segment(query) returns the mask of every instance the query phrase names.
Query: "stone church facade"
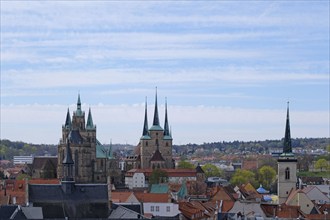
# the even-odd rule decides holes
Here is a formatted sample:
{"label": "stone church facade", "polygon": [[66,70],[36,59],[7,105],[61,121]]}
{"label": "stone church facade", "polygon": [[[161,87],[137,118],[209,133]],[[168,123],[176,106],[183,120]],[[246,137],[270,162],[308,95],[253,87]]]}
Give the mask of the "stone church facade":
{"label": "stone church facade", "polygon": [[96,127],[93,123],[91,109],[89,109],[87,120],[85,123],[85,113],[81,108],[80,94],[78,95],[77,108],[73,113],[72,120],[68,109],[65,123],[62,127],[62,135],[58,147],[58,161],[57,170],[58,178],[63,178],[63,166],[62,162],[64,158],[67,143],[70,142],[70,150],[72,153],[72,157],[74,161],[74,178],[76,183],[105,183],[107,180],[107,176],[115,176],[118,169],[115,159],[112,156],[111,143],[109,147],[105,147],[97,140],[96,133]]}
{"label": "stone church facade", "polygon": [[137,147],[137,151],[136,160],[132,168],[140,168],[144,169],[151,168],[163,168],[170,169],[175,168],[174,161],[172,157],[172,143],[173,139],[169,128],[167,112],[167,103],[165,103],[165,117],[164,128],[161,127],[160,124],[158,112],[157,93],[156,91],[154,115],[152,127],[148,128],[147,109],[147,102],[145,105],[145,115],[142,136]]}

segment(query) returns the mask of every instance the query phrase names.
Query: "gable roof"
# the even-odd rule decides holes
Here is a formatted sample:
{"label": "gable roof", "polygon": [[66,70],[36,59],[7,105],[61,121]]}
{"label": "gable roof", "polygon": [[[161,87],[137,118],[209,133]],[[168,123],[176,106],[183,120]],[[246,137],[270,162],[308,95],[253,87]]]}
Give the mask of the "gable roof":
{"label": "gable roof", "polygon": [[152,161],[165,161],[165,160],[161,154],[159,150],[160,149],[156,149],[156,150],[153,155],[151,159],[149,160]]}
{"label": "gable roof", "polygon": [[112,192],[111,193],[111,201],[114,203],[119,203],[134,202],[134,201],[138,202],[138,201],[133,192],[118,192],[114,191]]}
{"label": "gable roof", "polygon": [[160,203],[168,203],[170,198],[168,194],[166,193],[162,194],[158,193],[148,193],[140,192],[136,192],[134,193],[137,199],[141,202],[145,202]]}
{"label": "gable roof", "polygon": [[169,187],[168,184],[152,184],[151,186],[150,193],[167,193],[169,191]]}

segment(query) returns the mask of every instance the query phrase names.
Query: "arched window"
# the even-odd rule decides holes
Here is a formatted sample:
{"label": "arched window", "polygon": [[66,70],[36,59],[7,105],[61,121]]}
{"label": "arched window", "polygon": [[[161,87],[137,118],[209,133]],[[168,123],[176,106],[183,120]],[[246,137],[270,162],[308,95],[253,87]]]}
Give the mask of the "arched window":
{"label": "arched window", "polygon": [[290,179],[290,169],[287,167],[285,170],[285,179],[288,180]]}
{"label": "arched window", "polygon": [[158,140],[157,138],[156,140],[156,146],[158,146],[159,145]]}
{"label": "arched window", "polygon": [[146,141],[146,146],[148,146],[148,141]]}

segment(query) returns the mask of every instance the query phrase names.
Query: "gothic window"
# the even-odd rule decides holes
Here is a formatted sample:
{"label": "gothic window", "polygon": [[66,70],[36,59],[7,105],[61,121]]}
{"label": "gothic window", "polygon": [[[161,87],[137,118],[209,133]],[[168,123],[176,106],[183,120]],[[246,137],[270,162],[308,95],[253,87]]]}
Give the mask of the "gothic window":
{"label": "gothic window", "polygon": [[148,141],[146,141],[146,146],[148,146]]}
{"label": "gothic window", "polygon": [[156,140],[156,146],[158,146],[159,145],[158,140],[157,138]]}
{"label": "gothic window", "polygon": [[166,142],[166,146],[168,147],[168,142]]}
{"label": "gothic window", "polygon": [[285,170],[285,179],[288,180],[290,179],[290,169],[287,167]]}
{"label": "gothic window", "polygon": [[74,158],[75,166],[75,175],[78,176],[78,170],[79,164],[78,160],[79,160],[78,150],[75,150],[75,160]]}

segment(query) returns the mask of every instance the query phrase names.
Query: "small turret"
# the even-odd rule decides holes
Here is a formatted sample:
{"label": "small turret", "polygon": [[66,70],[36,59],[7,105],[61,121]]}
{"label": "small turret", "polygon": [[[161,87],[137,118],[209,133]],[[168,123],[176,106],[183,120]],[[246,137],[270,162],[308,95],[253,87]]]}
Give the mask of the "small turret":
{"label": "small turret", "polygon": [[86,129],[89,130],[95,129],[95,127],[93,123],[91,111],[90,107],[89,109],[88,118],[87,120]]}
{"label": "small turret", "polygon": [[65,127],[65,128],[70,130],[72,128],[72,124],[70,114],[69,107],[67,113],[67,114],[64,127]]}

